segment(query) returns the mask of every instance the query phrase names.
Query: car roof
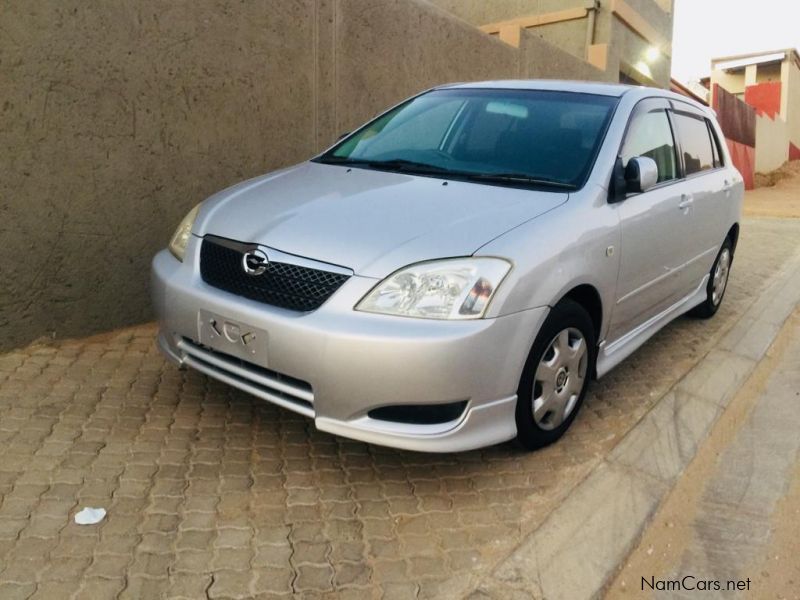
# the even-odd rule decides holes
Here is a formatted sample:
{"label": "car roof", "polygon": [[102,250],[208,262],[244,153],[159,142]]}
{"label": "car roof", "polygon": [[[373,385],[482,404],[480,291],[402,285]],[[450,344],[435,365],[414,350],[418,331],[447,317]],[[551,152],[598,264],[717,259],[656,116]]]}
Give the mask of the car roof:
{"label": "car roof", "polygon": [[483,89],[511,89],[557,91],[578,92],[611,96],[619,96],[636,87],[627,85],[579,81],[555,80],[493,80],[488,81],[456,83],[437,87],[437,89],[450,88]]}
{"label": "car roof", "polygon": [[660,88],[610,83],[562,80],[498,80],[456,83],[438,86],[432,89],[493,89],[534,90],[572,92],[619,97],[628,92],[639,98],[656,96],[674,100],[678,100],[689,104],[706,113],[714,113],[707,107],[702,105],[691,98]]}

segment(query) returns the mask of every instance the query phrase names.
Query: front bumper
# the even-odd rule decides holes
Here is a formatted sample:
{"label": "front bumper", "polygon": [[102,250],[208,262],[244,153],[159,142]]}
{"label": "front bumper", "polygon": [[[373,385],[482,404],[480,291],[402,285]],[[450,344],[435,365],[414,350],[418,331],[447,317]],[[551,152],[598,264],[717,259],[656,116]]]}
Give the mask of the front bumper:
{"label": "front bumper", "polygon": [[[310,313],[297,313],[242,298],[204,284],[199,274],[199,239],[191,238],[183,264],[165,250],[155,256],[152,267],[152,293],[160,325],[159,344],[164,354],[178,364],[189,366],[274,403],[314,419],[317,429],[357,440],[411,450],[442,452],[461,451],[502,442],[516,436],[515,418],[516,390],[532,341],[547,314],[547,308],[533,309],[497,318],[468,321],[432,321],[354,312],[353,307],[377,280],[353,276],[320,308]],[[214,353],[203,354],[200,311],[222,315],[267,333],[266,359],[255,366]],[[467,400],[467,408],[458,420],[430,425],[398,423],[371,418],[367,411],[383,406],[405,404],[439,404]]]}

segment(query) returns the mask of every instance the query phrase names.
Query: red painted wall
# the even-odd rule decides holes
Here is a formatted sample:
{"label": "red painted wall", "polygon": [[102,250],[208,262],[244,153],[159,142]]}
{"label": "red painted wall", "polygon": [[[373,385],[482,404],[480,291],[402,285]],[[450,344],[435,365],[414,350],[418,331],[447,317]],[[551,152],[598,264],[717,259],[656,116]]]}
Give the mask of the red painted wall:
{"label": "red painted wall", "polygon": [[794,144],[790,142],[789,145],[789,161],[800,160],[800,148]]}
{"label": "red painted wall", "polygon": [[754,108],[759,115],[766,115],[773,119],[780,113],[781,97],[781,81],[776,82],[768,82],[747,86],[745,90],[745,102]]}
{"label": "red painted wall", "polygon": [[745,189],[749,190],[754,188],[755,156],[755,148],[726,138],[726,142],[734,165],[739,171],[743,177]]}

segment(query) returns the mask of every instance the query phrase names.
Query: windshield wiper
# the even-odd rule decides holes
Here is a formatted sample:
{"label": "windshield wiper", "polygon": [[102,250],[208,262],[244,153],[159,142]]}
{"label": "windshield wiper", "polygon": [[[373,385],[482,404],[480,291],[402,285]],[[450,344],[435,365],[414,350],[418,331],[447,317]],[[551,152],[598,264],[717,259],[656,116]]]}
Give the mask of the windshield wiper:
{"label": "windshield wiper", "polygon": [[322,163],[349,166],[363,166],[378,169],[385,169],[408,173],[446,175],[456,178],[476,181],[502,183],[517,183],[553,187],[572,190],[578,189],[576,185],[541,176],[534,176],[523,173],[505,172],[475,172],[455,170],[426,163],[403,159],[375,160],[356,159],[344,157],[326,156],[315,160]]}
{"label": "windshield wiper", "polygon": [[451,170],[440,166],[404,159],[389,159],[391,160],[369,161],[369,165],[376,168],[383,168],[396,169],[405,172],[432,173],[451,173]]}
{"label": "windshield wiper", "polygon": [[477,181],[496,182],[502,183],[506,182],[511,183],[520,183],[547,186],[573,190],[578,188],[573,184],[568,183],[545,177],[539,177],[521,173],[502,173],[472,173],[465,175],[468,179]]}
{"label": "windshield wiper", "polygon": [[354,159],[343,157],[328,156],[318,159],[321,163],[330,164],[360,166],[365,166],[378,169],[386,169],[395,170],[403,172],[416,173],[446,174],[454,172],[447,168],[420,162],[403,159],[375,160]]}

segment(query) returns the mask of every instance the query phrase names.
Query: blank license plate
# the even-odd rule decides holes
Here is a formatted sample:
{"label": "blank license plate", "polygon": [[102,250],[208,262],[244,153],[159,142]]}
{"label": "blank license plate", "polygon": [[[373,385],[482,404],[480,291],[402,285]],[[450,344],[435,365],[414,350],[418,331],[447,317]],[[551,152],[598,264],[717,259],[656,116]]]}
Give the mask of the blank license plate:
{"label": "blank license plate", "polygon": [[232,319],[201,309],[198,313],[198,328],[199,340],[201,344],[213,349],[265,367],[267,366],[267,333],[260,329],[256,328],[237,320]]}

